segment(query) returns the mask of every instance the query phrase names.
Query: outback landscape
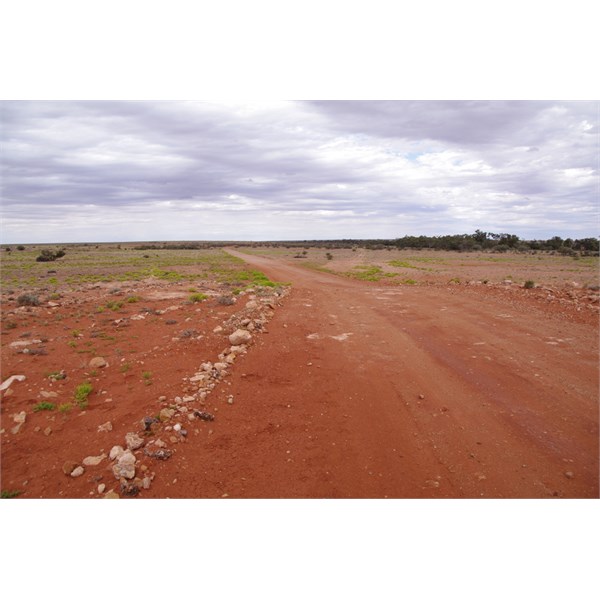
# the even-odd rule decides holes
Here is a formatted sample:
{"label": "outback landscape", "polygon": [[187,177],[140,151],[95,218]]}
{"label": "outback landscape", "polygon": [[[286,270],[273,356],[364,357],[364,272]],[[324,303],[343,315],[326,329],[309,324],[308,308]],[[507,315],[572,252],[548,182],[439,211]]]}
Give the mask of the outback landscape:
{"label": "outback landscape", "polygon": [[598,258],[594,253],[471,249],[455,251],[356,243],[337,244],[301,243],[244,244],[124,243],[13,246],[2,251],[1,380],[1,488],[3,498],[598,498],[598,325],[599,301]]}

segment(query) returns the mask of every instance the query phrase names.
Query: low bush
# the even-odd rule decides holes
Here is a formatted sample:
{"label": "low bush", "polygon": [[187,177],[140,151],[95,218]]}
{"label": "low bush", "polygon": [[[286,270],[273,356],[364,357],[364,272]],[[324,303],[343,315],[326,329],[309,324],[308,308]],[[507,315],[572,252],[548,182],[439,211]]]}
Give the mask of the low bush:
{"label": "low bush", "polygon": [[54,403],[43,401],[34,406],[33,409],[34,412],[45,411],[51,411],[55,409],[56,407]]}
{"label": "low bush", "polygon": [[37,295],[31,294],[23,294],[17,298],[17,306],[40,306],[40,301]]}
{"label": "low bush", "polygon": [[92,385],[88,382],[85,382],[76,387],[74,395],[75,402],[79,408],[86,408],[88,404],[88,397],[93,389]]}
{"label": "low bush", "polygon": [[208,296],[204,294],[200,293],[193,293],[189,298],[190,302],[195,303],[201,302],[207,298]]}

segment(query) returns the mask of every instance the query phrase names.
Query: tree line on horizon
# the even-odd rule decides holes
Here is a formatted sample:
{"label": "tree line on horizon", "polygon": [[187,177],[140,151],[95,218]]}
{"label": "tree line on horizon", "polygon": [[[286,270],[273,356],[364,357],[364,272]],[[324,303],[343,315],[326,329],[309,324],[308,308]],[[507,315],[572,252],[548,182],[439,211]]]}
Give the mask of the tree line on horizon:
{"label": "tree line on horizon", "polygon": [[[525,240],[514,234],[486,232],[478,229],[474,233],[433,236],[419,235],[406,235],[400,238],[390,239],[351,239],[276,241],[158,241],[139,243],[123,242],[124,249],[143,250],[198,250],[228,246],[243,247],[264,247],[275,246],[293,248],[303,247],[307,249],[317,247],[329,249],[341,248],[394,249],[423,249],[465,252],[472,251],[479,251],[499,253],[510,252],[528,253],[533,252],[548,252],[568,256],[600,256],[600,243],[599,238],[590,237],[578,239],[564,238],[556,236],[543,240]],[[50,259],[51,252],[43,250],[37,261],[53,260],[64,255],[64,247],[60,254],[54,254]],[[92,243],[66,244],[80,246],[115,245],[116,249],[121,249],[121,243],[106,242],[97,244]],[[25,246],[19,245],[16,250],[25,250]],[[11,252],[11,247],[6,245],[5,250]],[[45,244],[33,244],[32,248]]]}
{"label": "tree line on horizon", "polygon": [[417,236],[409,235],[394,239],[356,239],[299,241],[291,242],[250,242],[237,244],[258,246],[265,245],[280,245],[292,247],[302,246],[307,247],[321,246],[331,248],[363,247],[373,249],[428,249],[464,252],[473,251],[483,251],[500,253],[509,252],[551,252],[569,256],[583,255],[588,256],[598,256],[600,248],[599,239],[590,237],[581,239],[563,238],[557,235],[545,240],[525,240],[514,234],[486,232],[478,229],[473,234],[462,234],[431,236],[421,235]]}

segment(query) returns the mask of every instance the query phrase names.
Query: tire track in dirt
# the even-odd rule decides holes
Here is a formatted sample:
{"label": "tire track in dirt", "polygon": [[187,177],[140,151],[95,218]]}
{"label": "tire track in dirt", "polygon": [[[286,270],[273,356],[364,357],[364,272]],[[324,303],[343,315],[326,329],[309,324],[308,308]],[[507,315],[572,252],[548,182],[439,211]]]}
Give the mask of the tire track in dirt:
{"label": "tire track in dirt", "polygon": [[308,270],[282,261],[230,251],[275,280],[291,282],[294,288],[253,350],[236,367],[223,394],[234,394],[236,405],[220,411],[214,435],[182,449],[182,468],[176,485],[166,491],[156,487],[155,494],[176,497],[329,498],[481,498],[598,497],[598,331],[597,324],[572,323],[535,311],[507,307],[497,298],[461,287],[387,287]]}

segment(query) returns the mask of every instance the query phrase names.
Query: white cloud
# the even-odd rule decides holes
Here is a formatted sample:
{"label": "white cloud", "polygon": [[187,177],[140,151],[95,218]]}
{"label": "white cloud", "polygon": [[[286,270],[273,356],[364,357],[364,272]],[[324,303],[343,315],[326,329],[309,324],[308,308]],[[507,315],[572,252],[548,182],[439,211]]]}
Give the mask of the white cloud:
{"label": "white cloud", "polygon": [[384,102],[295,102],[251,103],[175,102],[3,102],[3,168],[2,237],[7,241],[53,241],[119,239],[217,239],[221,237],[244,239],[327,237],[393,237],[409,234],[444,234],[480,229],[514,232],[523,237],[558,234],[579,237],[597,234],[597,105],[589,102]]}

